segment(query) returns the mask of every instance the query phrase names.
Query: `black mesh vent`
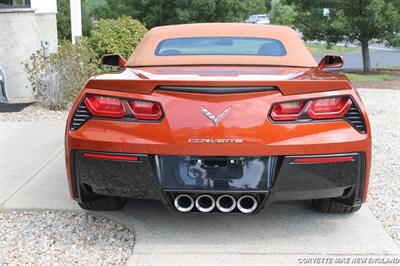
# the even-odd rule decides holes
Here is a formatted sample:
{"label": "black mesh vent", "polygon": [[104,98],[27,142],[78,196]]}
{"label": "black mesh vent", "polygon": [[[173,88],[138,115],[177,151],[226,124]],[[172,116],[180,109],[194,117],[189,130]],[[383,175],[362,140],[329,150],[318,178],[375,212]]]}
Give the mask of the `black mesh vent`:
{"label": "black mesh vent", "polygon": [[361,133],[366,133],[366,129],[364,121],[361,113],[357,106],[353,103],[345,115],[345,120],[351,125],[358,131]]}
{"label": "black mesh vent", "polygon": [[75,113],[72,121],[71,130],[76,130],[80,127],[88,120],[91,118],[91,115],[89,111],[83,101],[79,104],[79,105],[76,112]]}

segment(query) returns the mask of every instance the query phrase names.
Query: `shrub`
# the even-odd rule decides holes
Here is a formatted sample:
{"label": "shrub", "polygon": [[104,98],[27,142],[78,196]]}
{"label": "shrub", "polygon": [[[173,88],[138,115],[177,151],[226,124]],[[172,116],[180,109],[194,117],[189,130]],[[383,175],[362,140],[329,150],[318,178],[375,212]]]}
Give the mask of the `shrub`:
{"label": "shrub", "polygon": [[122,55],[126,58],[130,56],[134,49],[147,31],[147,30],[142,23],[127,16],[123,16],[116,19],[102,19],[94,24],[90,33],[90,45],[95,53],[96,53],[98,58],[105,54],[114,53]]}
{"label": "shrub", "polygon": [[88,47],[86,38],[78,39],[75,45],[68,41],[62,41],[58,48],[58,52],[50,55],[49,57],[45,57],[42,51],[39,50],[32,54],[29,61],[24,66],[26,72],[33,91],[34,98],[43,106],[53,110],[58,110],[65,109],[69,103],[77,95],[84,84],[90,76],[96,73],[97,67],[95,63],[95,54]]}
{"label": "shrub", "polygon": [[147,31],[146,29],[140,22],[129,17],[121,17],[117,19],[103,19],[95,23],[91,31],[90,37],[84,37],[78,38],[75,45],[66,40],[62,41],[58,48],[58,52],[52,54],[46,58],[40,49],[31,55],[30,59],[24,66],[29,81],[32,87],[34,97],[41,105],[50,109],[57,110],[65,109],[68,105],[77,95],[89,77],[105,69],[99,67],[99,59],[103,54],[114,53],[127,57],[131,54],[138,43]]}

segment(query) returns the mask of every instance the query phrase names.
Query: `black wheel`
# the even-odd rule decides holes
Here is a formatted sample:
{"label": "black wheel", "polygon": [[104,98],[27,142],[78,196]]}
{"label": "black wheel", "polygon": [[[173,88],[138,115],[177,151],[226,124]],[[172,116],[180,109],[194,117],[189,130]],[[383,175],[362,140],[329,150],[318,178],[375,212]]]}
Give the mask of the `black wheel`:
{"label": "black wheel", "polygon": [[323,213],[352,213],[357,211],[361,208],[361,204],[360,206],[349,206],[334,200],[335,199],[316,199],[318,200],[313,200],[313,205],[316,210]]}
{"label": "black wheel", "polygon": [[112,211],[121,209],[124,205],[127,199],[116,197],[105,196],[100,198],[89,201],[83,202],[78,202],[79,206],[83,209],[87,210],[100,211]]}

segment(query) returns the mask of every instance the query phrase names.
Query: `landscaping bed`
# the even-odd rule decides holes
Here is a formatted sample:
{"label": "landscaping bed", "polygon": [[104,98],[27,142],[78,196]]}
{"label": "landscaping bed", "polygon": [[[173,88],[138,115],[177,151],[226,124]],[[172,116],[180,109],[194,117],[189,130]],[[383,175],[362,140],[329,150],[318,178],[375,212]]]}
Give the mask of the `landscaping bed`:
{"label": "landscaping bed", "polygon": [[50,211],[13,211],[9,212],[0,212],[0,265],[125,265],[128,258],[131,254],[133,250],[134,240],[134,233],[127,228],[114,222],[85,213],[70,213]]}
{"label": "landscaping bed", "polygon": [[[37,102],[32,104],[28,104],[28,106],[19,111],[0,112],[0,121],[38,121],[42,120],[55,121],[66,121],[68,115],[68,111],[64,110],[50,110],[41,106]],[[16,97],[10,99],[10,105],[16,104],[20,105],[34,102],[34,99],[27,97]],[[12,109],[10,106],[8,109]]]}
{"label": "landscaping bed", "polygon": [[400,247],[400,180],[398,172],[400,168],[400,162],[398,159],[400,156],[400,149],[398,144],[400,137],[400,126],[398,122],[400,118],[400,107],[397,105],[400,100],[400,92],[391,90],[359,90],[367,111],[371,125],[372,132],[372,156],[369,192],[367,200],[367,204],[373,213]]}

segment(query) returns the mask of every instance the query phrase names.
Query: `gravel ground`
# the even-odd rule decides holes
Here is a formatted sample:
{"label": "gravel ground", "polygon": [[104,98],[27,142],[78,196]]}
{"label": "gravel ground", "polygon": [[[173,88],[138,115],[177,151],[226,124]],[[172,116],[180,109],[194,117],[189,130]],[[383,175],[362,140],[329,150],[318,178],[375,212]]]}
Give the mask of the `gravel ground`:
{"label": "gravel ground", "polygon": [[[0,121],[33,121],[44,120],[57,121],[61,120],[66,121],[68,115],[68,111],[53,111],[42,107],[37,104],[33,104],[25,108],[19,112],[0,112]],[[20,97],[16,98],[12,98],[9,103],[23,103],[35,101],[31,98]]]}
{"label": "gravel ground", "polygon": [[400,80],[395,80],[393,81],[384,81],[366,82],[353,82],[353,86],[357,88],[369,88],[378,89],[376,88],[383,89],[387,89],[400,90]]}
{"label": "gravel ground", "polygon": [[360,89],[359,91],[366,107],[369,117],[372,129],[373,150],[372,159],[372,164],[368,200],[367,198],[368,205],[374,214],[383,225],[386,230],[395,240],[400,247],[400,164],[399,160],[400,156],[400,109],[399,105],[400,99],[400,90],[382,90]]}
{"label": "gravel ground", "polygon": [[41,212],[14,211],[10,212],[0,212],[0,265],[125,265],[128,257],[133,252],[134,237],[133,233],[125,227],[117,224],[106,219],[100,218],[84,213],[70,213],[45,211]]}

